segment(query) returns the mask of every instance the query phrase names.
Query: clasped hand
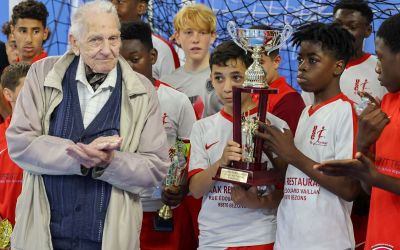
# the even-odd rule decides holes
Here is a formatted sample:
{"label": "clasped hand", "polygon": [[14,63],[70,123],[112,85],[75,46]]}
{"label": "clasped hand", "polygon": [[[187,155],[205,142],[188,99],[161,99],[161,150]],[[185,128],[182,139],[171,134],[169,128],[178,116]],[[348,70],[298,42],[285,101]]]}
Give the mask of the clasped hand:
{"label": "clasped hand", "polygon": [[100,137],[96,139],[89,144],[79,143],[69,146],[66,150],[68,155],[74,158],[84,167],[88,168],[101,167],[105,167],[109,165],[114,157],[114,150],[118,150],[120,147],[122,142],[122,138],[118,136],[108,136],[106,137]]}

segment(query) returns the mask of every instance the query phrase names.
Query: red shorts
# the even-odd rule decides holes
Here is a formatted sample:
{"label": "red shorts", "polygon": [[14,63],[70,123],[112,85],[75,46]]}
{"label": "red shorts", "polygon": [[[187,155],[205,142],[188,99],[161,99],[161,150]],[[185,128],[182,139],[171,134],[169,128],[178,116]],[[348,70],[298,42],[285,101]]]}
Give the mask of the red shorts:
{"label": "red shorts", "polygon": [[273,250],[274,244],[275,243],[271,243],[269,244],[262,245],[250,246],[234,247],[230,247],[225,250]]}

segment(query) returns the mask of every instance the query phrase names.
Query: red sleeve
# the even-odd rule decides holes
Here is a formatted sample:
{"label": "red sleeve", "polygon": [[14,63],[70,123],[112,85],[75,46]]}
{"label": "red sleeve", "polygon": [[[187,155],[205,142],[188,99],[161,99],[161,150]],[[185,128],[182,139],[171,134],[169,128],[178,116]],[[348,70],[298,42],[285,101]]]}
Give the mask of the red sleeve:
{"label": "red sleeve", "polygon": [[302,99],[300,94],[296,92],[292,92],[294,93],[289,93],[283,97],[282,98],[274,107],[271,113],[276,116],[287,122],[287,123],[293,134],[295,134],[299,119],[303,110],[305,106],[303,99]]}

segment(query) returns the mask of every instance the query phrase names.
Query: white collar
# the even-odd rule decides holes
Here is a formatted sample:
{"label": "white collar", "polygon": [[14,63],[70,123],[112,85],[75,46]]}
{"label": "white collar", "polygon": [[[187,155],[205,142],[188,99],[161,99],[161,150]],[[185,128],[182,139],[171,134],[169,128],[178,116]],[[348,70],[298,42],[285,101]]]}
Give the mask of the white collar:
{"label": "white collar", "polygon": [[[115,88],[115,86],[117,78],[117,66],[115,66],[108,74],[105,80],[104,81],[96,91],[97,92],[98,92],[104,89],[111,88]],[[76,80],[85,85],[93,92],[95,93],[90,85],[87,80],[85,70],[85,66],[81,56],[80,56],[76,76]]]}

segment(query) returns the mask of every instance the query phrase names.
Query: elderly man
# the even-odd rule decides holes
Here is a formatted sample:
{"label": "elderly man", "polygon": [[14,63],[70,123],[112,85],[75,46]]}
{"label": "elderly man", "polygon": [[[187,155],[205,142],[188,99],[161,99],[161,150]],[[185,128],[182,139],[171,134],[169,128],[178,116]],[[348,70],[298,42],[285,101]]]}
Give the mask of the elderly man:
{"label": "elderly man", "polygon": [[7,140],[9,144],[9,152],[13,160],[24,169],[23,190],[17,204],[16,218],[17,222],[11,240],[13,249],[86,249],[139,249],[138,238],[141,226],[142,210],[137,194],[144,188],[156,185],[164,178],[169,161],[166,137],[163,129],[156,92],[149,81],[143,76],[133,72],[127,62],[119,57],[120,37],[118,16],[112,4],[105,1],[94,1],[80,7],[73,17],[69,37],[72,50],[61,57],[46,58],[32,65],[18,100],[10,127],[7,132]]}

